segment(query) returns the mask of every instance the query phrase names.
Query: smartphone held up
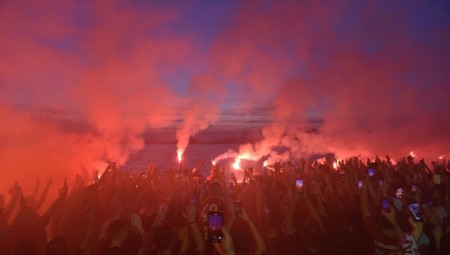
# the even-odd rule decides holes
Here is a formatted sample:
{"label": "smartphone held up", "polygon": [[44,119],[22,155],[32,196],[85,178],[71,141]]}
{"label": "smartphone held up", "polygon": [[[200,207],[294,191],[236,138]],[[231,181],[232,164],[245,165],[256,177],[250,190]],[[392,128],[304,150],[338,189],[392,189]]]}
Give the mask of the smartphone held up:
{"label": "smartphone held up", "polygon": [[302,192],[303,188],[303,180],[301,179],[296,179],[296,188],[297,192]]}
{"label": "smartphone held up", "polygon": [[423,218],[422,211],[419,204],[417,203],[413,203],[408,205],[408,208],[412,216],[413,221],[418,222],[423,222]]}
{"label": "smartphone held up", "polygon": [[373,177],[375,172],[373,168],[369,168],[368,171],[368,175],[371,177]]}
{"label": "smartphone held up", "polygon": [[208,241],[215,243],[217,243],[221,242],[223,235],[222,231],[223,223],[223,212],[211,211],[208,214]]}
{"label": "smartphone held up", "polygon": [[386,213],[389,213],[390,211],[390,205],[389,200],[388,198],[384,198],[381,203],[382,210]]}

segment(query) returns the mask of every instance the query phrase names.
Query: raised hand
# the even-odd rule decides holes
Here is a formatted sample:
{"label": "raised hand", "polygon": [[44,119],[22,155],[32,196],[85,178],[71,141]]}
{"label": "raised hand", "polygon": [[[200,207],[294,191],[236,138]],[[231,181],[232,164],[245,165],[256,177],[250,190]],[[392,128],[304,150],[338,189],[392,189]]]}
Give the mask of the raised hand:
{"label": "raised hand", "polygon": [[138,229],[142,227],[142,222],[140,216],[137,214],[133,213],[132,215],[131,213],[131,224],[137,228],[138,228]]}
{"label": "raised hand", "polygon": [[167,221],[167,210],[161,207],[158,210],[153,226],[156,227],[158,227],[165,224]]}
{"label": "raised hand", "polygon": [[244,209],[242,209],[242,212],[239,216],[240,218],[247,222],[251,221],[250,220],[250,218]]}
{"label": "raised hand", "polygon": [[221,243],[214,243],[214,246],[217,251],[221,254],[223,254],[230,255],[235,254],[234,251],[233,244],[233,240],[231,236],[225,227],[222,228],[223,237]]}
{"label": "raised hand", "polygon": [[444,234],[442,228],[439,224],[433,224],[433,225],[432,229],[435,240],[441,240],[441,238],[443,235]]}
{"label": "raised hand", "polygon": [[233,241],[231,236],[226,229],[227,228],[222,228],[222,232],[224,236],[223,241],[223,249],[227,252],[233,251]]}
{"label": "raised hand", "polygon": [[193,204],[189,203],[186,207],[186,211],[184,212],[183,213],[184,218],[190,223],[194,223],[196,220],[196,208]]}

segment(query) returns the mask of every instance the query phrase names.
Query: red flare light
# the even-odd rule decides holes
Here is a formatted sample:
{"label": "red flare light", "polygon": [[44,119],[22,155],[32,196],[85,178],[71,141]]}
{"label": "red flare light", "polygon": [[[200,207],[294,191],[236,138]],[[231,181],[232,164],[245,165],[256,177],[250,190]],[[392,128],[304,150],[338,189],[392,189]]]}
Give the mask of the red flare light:
{"label": "red flare light", "polygon": [[236,170],[240,170],[240,159],[236,159],[234,163],[233,162],[232,167]]}
{"label": "red flare light", "polygon": [[338,163],[337,162],[333,162],[333,167],[336,171],[338,167]]}
{"label": "red flare light", "polygon": [[182,151],[178,150],[177,153],[178,161],[181,162],[183,153]]}

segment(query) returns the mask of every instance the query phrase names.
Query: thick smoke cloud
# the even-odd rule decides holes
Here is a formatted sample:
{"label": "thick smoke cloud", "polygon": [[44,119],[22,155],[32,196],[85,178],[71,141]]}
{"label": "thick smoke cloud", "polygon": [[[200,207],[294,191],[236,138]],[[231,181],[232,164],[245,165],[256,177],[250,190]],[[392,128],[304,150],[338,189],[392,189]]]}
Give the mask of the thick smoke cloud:
{"label": "thick smoke cloud", "polygon": [[182,120],[176,132],[177,144],[177,152],[179,160],[181,160],[183,154],[189,143],[191,137],[193,137],[203,130],[207,129],[212,124],[219,120],[220,111],[219,107],[223,99],[226,92],[222,83],[208,75],[200,75],[195,77],[190,81],[190,85],[188,91],[190,99],[182,103],[186,106],[181,116]]}
{"label": "thick smoke cloud", "polygon": [[[37,175],[44,177],[51,174],[60,181],[65,177],[72,178],[77,172],[90,179],[93,170],[100,167],[102,161],[124,164],[130,154],[139,150],[144,146],[142,135],[147,128],[171,126],[177,118],[177,110],[180,97],[163,77],[173,75],[180,66],[185,66],[192,52],[192,40],[170,28],[180,20],[176,9],[156,6],[129,6],[113,1],[62,2],[58,1],[29,1],[25,2],[3,1],[0,5],[0,29],[2,33],[0,40],[0,99],[3,104],[0,110],[2,125],[0,136],[0,167],[5,170],[0,171],[2,191],[15,180],[31,188]],[[62,113],[56,116],[42,114],[47,109],[57,109]],[[73,120],[70,111],[76,112],[77,117]]]}
{"label": "thick smoke cloud", "polygon": [[[270,118],[262,129],[260,141],[242,146],[239,152],[229,151],[218,159],[229,157],[278,160],[295,159],[316,154],[334,153],[340,158],[352,155],[370,156],[389,153],[396,157],[415,151],[418,157],[436,157],[450,151],[446,142],[450,139],[448,109],[450,51],[448,44],[450,37],[448,5],[442,2],[400,1],[329,1],[236,1],[220,25],[206,29],[187,25],[189,17],[196,17],[195,4],[175,5],[142,1],[20,1],[1,1],[0,6],[0,102],[0,167],[8,171],[0,171],[1,186],[4,190],[15,179],[21,182],[34,182],[34,175],[72,176],[77,172],[89,177],[102,162],[113,161],[123,165],[130,155],[144,147],[143,132],[154,127],[177,127],[178,148],[184,150],[192,137],[221,119],[221,110],[224,106],[238,108],[236,112],[255,108],[270,109]],[[192,24],[209,24],[209,20],[198,20]]]}
{"label": "thick smoke cloud", "polygon": [[[263,139],[257,143],[241,146],[239,153],[256,160],[266,156],[276,160],[289,158],[296,159],[317,154],[334,153],[340,158],[356,155],[371,157],[388,153],[398,158],[414,150],[417,156],[435,159],[449,150],[445,141],[450,139],[448,112],[449,75],[447,71],[449,65],[450,49],[446,45],[450,38],[449,20],[444,13],[449,7],[442,3],[410,2],[375,2],[350,1],[335,3],[303,1],[281,1],[277,2],[241,2],[233,24],[216,41],[213,55],[216,65],[222,68],[231,79],[240,84],[245,96],[241,101],[257,103],[262,100],[273,100],[272,122],[263,129]],[[274,154],[274,149],[281,147],[288,148],[288,156]]]}

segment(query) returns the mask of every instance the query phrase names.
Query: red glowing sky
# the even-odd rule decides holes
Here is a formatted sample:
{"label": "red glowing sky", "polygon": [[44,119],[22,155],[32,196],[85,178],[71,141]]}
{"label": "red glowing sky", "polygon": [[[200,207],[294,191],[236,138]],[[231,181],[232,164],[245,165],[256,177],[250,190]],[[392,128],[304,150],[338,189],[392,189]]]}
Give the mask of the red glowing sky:
{"label": "red glowing sky", "polygon": [[[189,139],[211,126],[239,128],[251,126],[263,129],[262,139],[253,150],[266,157],[275,146],[291,148],[291,158],[306,156],[311,153],[333,152],[340,156],[390,153],[401,156],[412,150],[421,151],[424,156],[434,157],[449,153],[450,129],[449,109],[450,23],[448,1],[202,1],[97,1],[6,1],[0,2],[0,146],[0,167],[26,174],[29,169],[85,169],[86,173],[99,160],[126,162],[129,154],[140,150],[143,145],[142,135],[151,128],[175,127],[179,146],[186,147]],[[42,115],[51,112],[76,126],[89,127],[81,130]],[[304,133],[312,127],[319,128],[318,132]],[[11,177],[7,170],[0,177]]]}

